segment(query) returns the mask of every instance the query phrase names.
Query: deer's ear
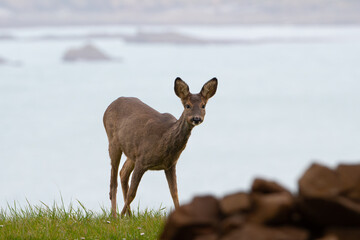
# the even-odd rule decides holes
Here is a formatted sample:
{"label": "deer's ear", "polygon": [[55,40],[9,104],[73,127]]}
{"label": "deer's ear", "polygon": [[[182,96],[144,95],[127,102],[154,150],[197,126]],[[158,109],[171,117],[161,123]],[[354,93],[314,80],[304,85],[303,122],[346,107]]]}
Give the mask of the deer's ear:
{"label": "deer's ear", "polygon": [[176,94],[179,98],[184,99],[188,97],[189,95],[190,94],[188,85],[180,78],[178,76],[175,80],[174,89]]}
{"label": "deer's ear", "polygon": [[212,79],[205,83],[200,92],[201,96],[207,99],[211,98],[216,92],[218,83],[217,78],[212,78]]}

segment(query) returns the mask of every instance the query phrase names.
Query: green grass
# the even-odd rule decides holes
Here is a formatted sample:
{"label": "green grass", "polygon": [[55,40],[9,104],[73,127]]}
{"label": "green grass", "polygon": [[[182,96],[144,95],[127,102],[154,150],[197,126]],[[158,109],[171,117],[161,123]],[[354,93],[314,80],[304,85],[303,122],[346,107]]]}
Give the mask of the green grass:
{"label": "green grass", "polygon": [[117,218],[115,219],[110,216],[110,211],[103,208],[101,213],[96,213],[90,210],[86,209],[82,203],[78,201],[78,207],[74,208],[72,204],[66,208],[63,204],[59,205],[55,203],[51,206],[42,203],[37,206],[28,205],[24,207],[19,207],[15,204],[12,206],[9,205],[5,208],[0,208],[0,240],[7,239],[30,239],[70,239],[74,240],[91,239],[153,239],[158,239],[164,224],[166,216],[166,212],[162,209],[155,211],[146,210],[141,212],[139,210],[130,217]]}

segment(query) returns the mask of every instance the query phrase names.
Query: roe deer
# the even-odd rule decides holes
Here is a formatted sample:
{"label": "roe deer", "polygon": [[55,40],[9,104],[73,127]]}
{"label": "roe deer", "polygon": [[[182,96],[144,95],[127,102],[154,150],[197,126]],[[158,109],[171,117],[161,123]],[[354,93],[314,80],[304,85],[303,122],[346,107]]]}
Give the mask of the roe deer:
{"label": "roe deer", "polygon": [[[205,114],[205,106],[208,100],[215,94],[217,87],[217,79],[214,78],[205,83],[199,94],[190,94],[188,85],[180,78],[176,78],[174,89],[176,94],[181,100],[184,107],[184,111],[178,120],[169,113],[160,113],[142,102],[138,98],[121,97],[110,104],[104,114],[103,120],[109,142],[109,153],[111,161],[110,197],[112,208],[112,215],[116,218],[116,207],[117,177],[120,159],[123,152],[127,158],[120,172],[121,185],[125,204],[121,213],[122,217],[125,213],[131,216],[130,205],[134,198],[140,181],[144,173],[148,170],[164,170],[174,204],[176,209],[179,206],[176,177],[176,164],[181,153],[184,150],[189,137],[194,126],[198,125],[203,122]],[[128,184],[129,178],[133,170],[130,187],[130,189]]]}

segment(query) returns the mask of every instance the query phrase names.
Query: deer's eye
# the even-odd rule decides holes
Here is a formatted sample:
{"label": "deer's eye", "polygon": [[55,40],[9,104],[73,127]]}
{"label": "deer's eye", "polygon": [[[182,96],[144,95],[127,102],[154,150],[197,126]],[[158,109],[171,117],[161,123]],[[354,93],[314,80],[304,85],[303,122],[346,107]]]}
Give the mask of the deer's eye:
{"label": "deer's eye", "polygon": [[204,109],[205,108],[205,104],[204,104],[200,107]]}
{"label": "deer's eye", "polygon": [[186,104],[185,107],[186,108],[188,109],[192,107],[188,104]]}

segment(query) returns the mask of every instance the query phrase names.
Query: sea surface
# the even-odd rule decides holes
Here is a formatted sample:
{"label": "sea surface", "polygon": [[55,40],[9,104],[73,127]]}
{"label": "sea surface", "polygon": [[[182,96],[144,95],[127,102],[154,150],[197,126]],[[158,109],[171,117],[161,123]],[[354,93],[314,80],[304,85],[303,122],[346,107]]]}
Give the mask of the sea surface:
{"label": "sea surface", "polygon": [[[0,40],[0,56],[9,60],[11,64],[0,65],[0,208],[15,204],[21,205],[60,202],[62,197],[65,205],[79,200],[88,208],[99,212],[101,207],[111,207],[108,198],[110,174],[110,161],[107,149],[107,139],[102,121],[104,111],[111,102],[120,96],[135,96],[159,111],[172,113],[176,117],[180,116],[183,108],[173,89],[174,79],[179,76],[188,83],[192,92],[197,93],[205,82],[213,77],[217,77],[219,81],[218,92],[207,104],[207,113],[204,123],[194,129],[185,150],[178,161],[177,172],[180,203],[186,203],[196,195],[212,194],[219,197],[232,192],[249,189],[254,177],[262,177],[280,182],[293,191],[297,191],[297,180],[308,166],[314,161],[334,167],[339,163],[360,163],[360,26],[200,26],[90,26],[85,27],[30,28],[0,29],[0,34],[11,35],[14,39]],[[144,31],[172,31],[206,39],[246,39],[242,44],[213,44],[131,43],[118,38],[100,38],[92,39],[60,36],[92,34],[135,34],[140,29]],[[132,206],[139,209],[165,207],[171,210],[172,202],[164,173],[160,171],[151,171],[144,175]],[[61,61],[64,52],[70,48],[82,46],[90,42],[109,55],[122,61],[94,63],[83,62],[69,63]],[[118,191],[119,207],[123,206],[120,185]],[[43,37],[51,35],[61,37],[50,39]]]}

